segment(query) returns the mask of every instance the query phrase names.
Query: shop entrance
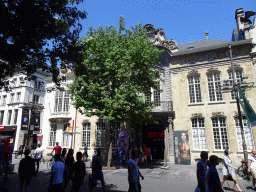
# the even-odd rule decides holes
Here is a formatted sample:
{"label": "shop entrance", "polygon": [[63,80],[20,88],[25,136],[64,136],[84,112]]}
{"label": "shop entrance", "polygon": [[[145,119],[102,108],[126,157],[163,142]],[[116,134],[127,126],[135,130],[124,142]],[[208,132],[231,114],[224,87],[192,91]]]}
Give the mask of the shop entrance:
{"label": "shop entrance", "polygon": [[157,125],[143,125],[142,130],[142,139],[143,145],[144,143],[146,147],[151,149],[152,158],[155,159],[164,159],[164,151],[165,147],[164,142],[164,125],[161,123],[163,122],[157,121],[160,123]]}

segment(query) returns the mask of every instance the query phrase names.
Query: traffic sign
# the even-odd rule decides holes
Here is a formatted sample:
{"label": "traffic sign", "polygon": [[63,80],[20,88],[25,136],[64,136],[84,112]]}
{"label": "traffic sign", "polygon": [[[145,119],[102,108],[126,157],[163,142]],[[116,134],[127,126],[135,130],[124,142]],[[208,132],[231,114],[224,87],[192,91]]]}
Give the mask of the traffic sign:
{"label": "traffic sign", "polygon": [[42,129],[40,129],[40,134],[42,134]]}
{"label": "traffic sign", "polygon": [[37,139],[37,141],[41,141],[41,136],[38,136]]}
{"label": "traffic sign", "polygon": [[0,128],[0,130],[4,130],[5,128],[5,126],[1,125]]}

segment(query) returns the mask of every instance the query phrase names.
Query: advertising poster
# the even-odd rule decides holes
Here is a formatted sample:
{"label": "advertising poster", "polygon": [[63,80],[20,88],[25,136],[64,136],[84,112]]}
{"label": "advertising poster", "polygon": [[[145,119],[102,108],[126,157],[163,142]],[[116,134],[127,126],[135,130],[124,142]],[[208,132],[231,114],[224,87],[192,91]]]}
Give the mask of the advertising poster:
{"label": "advertising poster", "polygon": [[128,153],[129,147],[129,132],[127,131],[120,131],[119,133],[118,131],[117,146],[118,151],[122,151],[123,149],[127,152],[125,153]]}
{"label": "advertising poster", "polygon": [[175,164],[182,164],[189,165],[191,164],[191,160],[190,147],[189,140],[188,131],[175,131],[173,132],[174,140],[174,146],[175,160]]}
{"label": "advertising poster", "polygon": [[28,130],[29,115],[29,109],[23,109],[22,112],[22,119],[21,126],[21,130]]}
{"label": "advertising poster", "polygon": [[38,111],[34,111],[36,112],[31,112],[33,113],[32,116],[34,118],[31,118],[31,125],[34,125],[34,131],[39,131],[40,129],[40,112]]}

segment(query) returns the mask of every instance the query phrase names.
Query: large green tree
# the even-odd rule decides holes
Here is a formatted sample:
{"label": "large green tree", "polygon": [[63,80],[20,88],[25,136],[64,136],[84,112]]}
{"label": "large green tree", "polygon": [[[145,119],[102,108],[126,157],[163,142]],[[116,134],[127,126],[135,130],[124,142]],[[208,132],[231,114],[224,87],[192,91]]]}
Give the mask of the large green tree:
{"label": "large green tree", "polygon": [[[130,29],[126,29],[124,18],[120,15],[119,30],[112,26],[108,26],[104,28],[100,26],[96,29],[90,27],[87,33],[88,38],[82,37],[79,45],[83,47],[76,60],[73,64],[73,70],[76,78],[69,88],[70,93],[75,107],[83,114],[89,117],[95,115],[109,121],[114,121],[125,122],[131,126],[142,123],[142,119],[146,121],[153,120],[149,113],[154,104],[145,105],[145,99],[142,95],[149,95],[152,88],[160,91],[160,88],[156,81],[159,77],[159,71],[154,70],[154,65],[158,63],[158,59],[161,51],[155,47],[148,39],[145,31],[142,27],[141,23]],[[110,139],[108,165],[110,167],[110,157],[112,153],[112,139]]]}
{"label": "large green tree", "polygon": [[3,81],[4,76],[12,76],[15,70],[18,68],[24,69],[26,73],[29,77],[33,76],[33,73],[39,68],[52,73],[54,82],[58,82],[58,74],[59,74],[57,65],[59,61],[70,62],[79,47],[74,45],[80,40],[79,33],[82,27],[78,20],[86,18],[86,12],[78,10],[75,5],[83,1],[84,0],[1,0],[0,5],[1,16],[2,20],[0,30],[0,79]]}

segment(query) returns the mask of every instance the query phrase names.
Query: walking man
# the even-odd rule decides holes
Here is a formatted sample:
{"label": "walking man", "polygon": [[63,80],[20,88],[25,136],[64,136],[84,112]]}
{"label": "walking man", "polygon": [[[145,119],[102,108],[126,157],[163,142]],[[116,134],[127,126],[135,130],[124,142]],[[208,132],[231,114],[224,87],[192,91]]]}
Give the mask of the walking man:
{"label": "walking man", "polygon": [[253,184],[253,189],[256,190],[255,184],[256,182],[256,149],[253,149],[252,151],[252,155],[248,156],[248,172],[251,172],[253,176],[253,182],[252,180]]}
{"label": "walking man", "polygon": [[34,158],[37,165],[37,169],[36,172],[38,172],[39,168],[39,163],[42,157],[43,150],[39,147],[41,147],[41,144],[39,144],[38,143],[37,148],[35,151]]}
{"label": "walking man", "polygon": [[49,191],[57,192],[61,192],[62,191],[63,181],[63,176],[65,168],[64,163],[63,164],[60,160],[60,156],[59,154],[55,154],[55,162],[52,166],[51,171],[51,176],[49,188],[50,188]]}
{"label": "walking man", "polygon": [[206,161],[208,158],[208,152],[204,151],[202,151],[200,157],[201,155],[201,159],[198,161],[197,166],[197,173],[198,187],[200,188],[200,192],[205,192],[206,190],[206,185],[205,187],[206,180],[206,176],[207,166]]}
{"label": "walking man", "polygon": [[56,145],[53,149],[51,153],[51,156],[54,151],[55,151],[55,156],[57,154],[61,155],[61,146],[59,146],[59,142],[56,142]]}
{"label": "walking man", "polygon": [[86,144],[87,143],[84,143],[84,155],[86,158],[87,160],[88,156],[88,152],[87,154],[88,148]]}
{"label": "walking man", "polygon": [[73,175],[74,172],[74,177],[72,175],[72,182],[73,182],[72,188],[71,191],[78,192],[79,192],[79,190],[84,181],[85,173],[86,173],[85,164],[82,160],[82,154],[81,152],[77,152],[76,157],[77,160],[73,166],[73,173],[71,174]]}
{"label": "walking man", "polygon": [[128,160],[127,164],[128,168],[128,176],[129,188],[128,192],[138,192],[138,169],[135,161],[136,161],[137,152],[134,150],[132,150],[132,158]]}
{"label": "walking man", "polygon": [[[101,150],[99,147],[97,150],[97,154],[93,157],[92,164],[92,175],[91,182],[93,183],[97,183],[97,180],[100,180],[102,185],[103,190],[106,191],[105,183],[104,180],[104,176],[102,170],[103,163],[103,159],[101,155]],[[91,184],[90,187],[90,192],[91,192],[93,187]]]}
{"label": "walking man", "polygon": [[33,175],[34,177],[35,169],[35,164],[33,160],[29,155],[30,152],[29,149],[26,149],[25,152],[25,158],[24,158],[20,161],[19,168],[18,172],[20,180],[20,192],[23,192],[23,187],[25,182],[25,192],[27,192],[29,189],[29,185],[31,181],[32,177]]}

